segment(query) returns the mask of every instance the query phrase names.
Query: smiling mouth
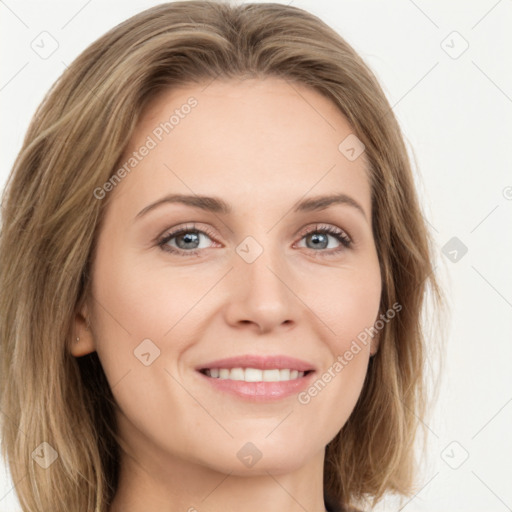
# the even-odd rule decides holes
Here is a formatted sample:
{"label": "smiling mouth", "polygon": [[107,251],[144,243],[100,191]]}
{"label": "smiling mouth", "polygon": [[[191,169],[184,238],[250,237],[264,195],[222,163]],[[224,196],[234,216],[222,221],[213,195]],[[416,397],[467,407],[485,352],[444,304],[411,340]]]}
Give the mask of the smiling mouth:
{"label": "smiling mouth", "polygon": [[314,370],[301,371],[290,369],[269,369],[245,368],[240,367],[231,369],[223,368],[206,368],[199,371],[208,377],[221,380],[230,380],[250,382],[277,382],[297,380],[311,373]]}

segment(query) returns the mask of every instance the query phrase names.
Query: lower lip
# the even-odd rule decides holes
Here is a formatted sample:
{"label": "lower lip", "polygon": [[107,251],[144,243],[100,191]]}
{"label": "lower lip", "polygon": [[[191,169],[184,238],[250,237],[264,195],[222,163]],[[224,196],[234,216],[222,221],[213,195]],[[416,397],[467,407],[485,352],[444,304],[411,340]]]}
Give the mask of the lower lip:
{"label": "lower lip", "polygon": [[315,372],[313,371],[302,377],[288,381],[272,382],[251,382],[214,378],[208,376],[200,372],[196,372],[211,385],[218,390],[229,393],[247,400],[258,402],[279,400],[296,394],[300,392],[310,385]]}

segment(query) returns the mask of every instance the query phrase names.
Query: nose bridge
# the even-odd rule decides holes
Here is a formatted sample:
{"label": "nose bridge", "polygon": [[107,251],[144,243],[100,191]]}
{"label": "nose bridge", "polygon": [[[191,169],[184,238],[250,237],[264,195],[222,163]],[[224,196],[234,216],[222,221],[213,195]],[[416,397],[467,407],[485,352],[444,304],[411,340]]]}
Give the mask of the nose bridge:
{"label": "nose bridge", "polygon": [[237,253],[240,261],[237,262],[244,280],[246,280],[249,288],[253,293],[259,293],[263,291],[268,298],[273,300],[278,299],[289,299],[289,291],[285,285],[284,280],[290,278],[290,272],[288,272],[285,260],[284,247],[283,243],[274,237],[272,233],[265,233],[263,229],[256,233],[248,236],[237,246]]}
{"label": "nose bridge", "polygon": [[260,329],[268,329],[294,319],[296,308],[296,299],[290,288],[292,288],[292,273],[288,271],[284,246],[272,230],[269,235],[263,229],[254,231],[248,236],[236,247],[235,270],[233,277],[233,285],[236,289],[235,293],[230,295],[233,299],[230,305],[231,321],[251,321],[260,325]]}

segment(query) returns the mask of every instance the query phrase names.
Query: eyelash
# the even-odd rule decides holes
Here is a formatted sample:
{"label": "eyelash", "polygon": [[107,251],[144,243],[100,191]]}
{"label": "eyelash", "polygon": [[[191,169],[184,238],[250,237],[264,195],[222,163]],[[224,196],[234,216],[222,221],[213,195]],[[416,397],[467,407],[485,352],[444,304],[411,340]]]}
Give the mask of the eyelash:
{"label": "eyelash", "polygon": [[[339,248],[329,250],[317,250],[310,249],[315,255],[315,257],[322,256],[335,256],[342,251],[351,248],[353,243],[349,236],[343,230],[327,225],[317,224],[314,228],[301,233],[300,240],[311,234],[318,233],[327,234],[331,235],[338,240],[341,244]],[[187,251],[169,246],[167,243],[174,238],[180,235],[191,232],[207,235],[209,238],[214,239],[214,234],[208,229],[197,229],[193,223],[191,226],[187,226],[180,228],[165,235],[158,241],[157,245],[164,251],[181,256],[198,256],[203,249],[196,249]],[[322,255],[317,253],[325,253]]]}

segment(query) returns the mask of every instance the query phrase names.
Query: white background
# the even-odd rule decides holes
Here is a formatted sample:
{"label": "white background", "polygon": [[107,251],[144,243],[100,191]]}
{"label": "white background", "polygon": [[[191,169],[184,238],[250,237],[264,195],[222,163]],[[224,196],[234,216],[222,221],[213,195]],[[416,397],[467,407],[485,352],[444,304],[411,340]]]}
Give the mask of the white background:
{"label": "white background", "polygon": [[[423,208],[434,233],[438,250],[439,268],[450,302],[453,316],[446,328],[445,370],[439,399],[433,416],[428,423],[431,434],[429,453],[414,499],[401,505],[406,512],[475,511],[500,512],[512,509],[512,373],[510,369],[512,358],[512,164],[512,0],[429,2],[422,0],[307,1],[293,0],[292,5],[314,12],[340,33],[361,55],[376,73],[402,126],[413,160]],[[2,188],[21,144],[30,119],[46,91],[78,54],[105,32],[128,17],[160,2],[137,0],[102,2],[98,0],[44,1],[1,0],[0,9],[1,73],[0,77],[1,145],[0,175]],[[0,462],[0,511],[6,512],[20,511],[8,472]],[[55,52],[44,60],[33,49],[46,30],[59,44]],[[441,252],[451,237],[457,237],[469,251],[455,263]],[[378,510],[396,510],[400,507],[389,498]]]}

